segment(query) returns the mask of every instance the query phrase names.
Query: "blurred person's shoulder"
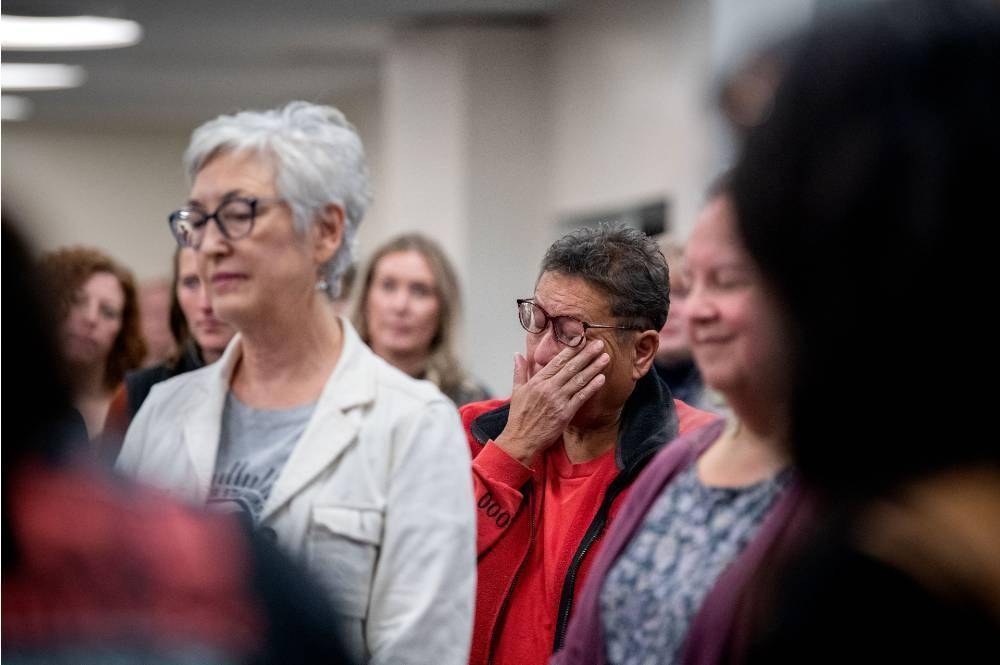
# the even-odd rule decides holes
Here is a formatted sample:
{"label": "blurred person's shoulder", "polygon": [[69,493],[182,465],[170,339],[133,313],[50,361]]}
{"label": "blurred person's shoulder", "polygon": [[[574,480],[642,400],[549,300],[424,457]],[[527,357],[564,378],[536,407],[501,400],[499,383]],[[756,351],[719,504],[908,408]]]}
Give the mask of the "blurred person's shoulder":
{"label": "blurred person's shoulder", "polygon": [[313,657],[343,663],[332,607],[303,573],[272,546],[255,538],[230,516],[207,513],[175,501],[164,493],[85,465],[56,467],[38,465],[23,469],[12,481],[9,540],[4,545],[15,553],[9,563],[6,558],[3,585],[3,638],[5,652],[44,659],[62,653],[72,653],[78,662],[101,662],[102,656],[120,662],[188,662],[180,656],[200,655],[198,662],[312,662]]}
{"label": "blurred person's shoulder", "polygon": [[4,573],[3,643],[28,652],[40,647],[91,640],[113,644],[149,639],[180,644],[200,644],[229,653],[258,648],[262,619],[246,581],[252,568],[250,553],[236,522],[198,512],[158,492],[86,467],[51,468],[40,466],[23,471],[14,482],[11,517],[16,562],[10,574]]}

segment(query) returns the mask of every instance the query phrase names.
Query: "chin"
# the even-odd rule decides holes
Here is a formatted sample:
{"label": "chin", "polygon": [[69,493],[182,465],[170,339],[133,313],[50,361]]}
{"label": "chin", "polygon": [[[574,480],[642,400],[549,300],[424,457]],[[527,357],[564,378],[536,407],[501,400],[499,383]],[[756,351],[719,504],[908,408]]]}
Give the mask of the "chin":
{"label": "chin", "polygon": [[236,297],[235,295],[225,295],[213,301],[213,307],[216,317],[222,321],[227,322],[243,320],[249,317],[262,317],[267,315],[267,313],[257,312],[245,298]]}
{"label": "chin", "polygon": [[220,355],[223,353],[228,345],[228,340],[226,341],[218,339],[209,339],[207,340],[196,340],[198,347],[204,351],[206,351],[210,354],[214,353]]}
{"label": "chin", "polygon": [[718,392],[724,394],[741,384],[739,377],[735,376],[730,372],[720,371],[714,371],[710,368],[706,369],[701,369],[702,378],[705,385]]}

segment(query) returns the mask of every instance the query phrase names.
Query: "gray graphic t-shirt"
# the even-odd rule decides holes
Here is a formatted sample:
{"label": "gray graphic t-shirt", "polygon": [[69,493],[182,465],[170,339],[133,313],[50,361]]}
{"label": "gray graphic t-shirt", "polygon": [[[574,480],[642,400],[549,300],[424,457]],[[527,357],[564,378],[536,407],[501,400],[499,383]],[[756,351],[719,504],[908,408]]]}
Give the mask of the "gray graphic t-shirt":
{"label": "gray graphic t-shirt", "polygon": [[210,509],[244,513],[252,518],[254,525],[258,523],[262,510],[281,471],[290,456],[295,444],[303,433],[317,404],[313,403],[289,409],[273,410],[256,409],[243,404],[231,392],[227,394],[222,420],[219,449],[207,504]]}

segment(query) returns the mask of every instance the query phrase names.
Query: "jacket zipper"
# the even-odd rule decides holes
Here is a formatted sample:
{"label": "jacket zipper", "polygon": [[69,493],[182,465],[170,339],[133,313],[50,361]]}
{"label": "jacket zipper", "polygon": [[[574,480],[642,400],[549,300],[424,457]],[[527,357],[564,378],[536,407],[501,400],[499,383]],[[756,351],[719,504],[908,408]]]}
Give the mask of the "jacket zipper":
{"label": "jacket zipper", "polygon": [[529,500],[529,541],[526,553],[518,567],[502,603],[492,630],[493,634],[491,640],[489,655],[487,665],[492,665],[496,647],[500,634],[496,629],[496,624],[500,623],[506,611],[514,589],[518,581],[521,572],[531,554],[531,550],[533,546],[535,537],[535,531],[534,496],[533,485],[529,485],[528,492],[530,493]]}
{"label": "jacket zipper", "polygon": [[571,613],[575,590],[576,576],[580,566],[593,544],[603,535],[611,505],[621,492],[626,488],[657,450],[651,450],[634,463],[630,469],[619,474],[612,482],[598,511],[588,528],[583,539],[568,568],[562,590],[553,647],[553,653],[557,652],[563,647],[570,613]]}

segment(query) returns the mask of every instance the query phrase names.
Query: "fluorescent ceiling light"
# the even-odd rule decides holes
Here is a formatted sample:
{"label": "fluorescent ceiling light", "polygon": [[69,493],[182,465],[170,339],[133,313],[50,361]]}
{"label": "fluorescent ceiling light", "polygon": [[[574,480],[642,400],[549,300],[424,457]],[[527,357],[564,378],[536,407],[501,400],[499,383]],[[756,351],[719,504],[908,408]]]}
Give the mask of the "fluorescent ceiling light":
{"label": "fluorescent ceiling light", "polygon": [[82,84],[86,77],[83,67],[60,64],[5,63],[0,66],[0,86],[4,91],[13,90],[47,90],[76,87]]}
{"label": "fluorescent ceiling light", "polygon": [[12,120],[25,120],[31,113],[33,106],[32,101],[22,96],[2,95],[0,98],[0,118],[5,121]]}
{"label": "fluorescent ceiling light", "polygon": [[0,17],[0,43],[5,50],[74,50],[114,48],[134,45],[142,39],[143,31],[139,24],[129,20],[88,16],[62,17],[31,17],[4,15]]}

